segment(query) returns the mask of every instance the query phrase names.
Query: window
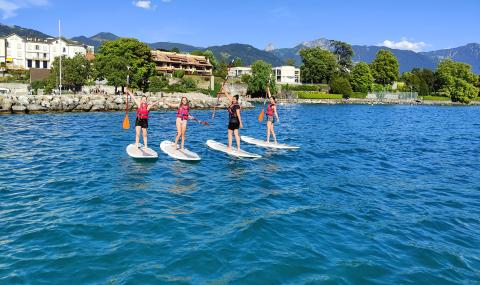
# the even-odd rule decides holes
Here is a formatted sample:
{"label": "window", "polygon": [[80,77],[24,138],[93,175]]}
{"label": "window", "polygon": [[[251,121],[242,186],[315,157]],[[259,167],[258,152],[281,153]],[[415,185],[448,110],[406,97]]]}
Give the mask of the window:
{"label": "window", "polygon": [[39,60],[35,60],[35,68],[40,68],[40,61]]}
{"label": "window", "polygon": [[33,60],[29,59],[27,61],[27,67],[30,68],[32,67],[32,61]]}
{"label": "window", "polygon": [[44,53],[43,56],[45,58],[47,58],[47,53]]}
{"label": "window", "polygon": [[43,61],[43,68],[46,69],[47,69],[48,64],[47,61]]}
{"label": "window", "polygon": [[35,50],[39,50],[40,49],[39,45],[35,45]]}
{"label": "window", "polygon": [[67,52],[66,51],[66,48],[64,46],[63,48],[63,53]]}

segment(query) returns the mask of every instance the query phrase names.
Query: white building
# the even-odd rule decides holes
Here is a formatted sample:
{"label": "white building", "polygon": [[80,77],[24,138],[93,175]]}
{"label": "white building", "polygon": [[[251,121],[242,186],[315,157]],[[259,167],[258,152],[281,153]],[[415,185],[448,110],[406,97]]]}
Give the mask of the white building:
{"label": "white building", "polygon": [[229,69],[228,77],[240,77],[244,74],[252,74],[251,67],[233,67]]}
{"label": "white building", "polygon": [[0,38],[0,64],[4,66],[8,69],[27,69],[34,68],[49,69],[56,56],[64,55],[68,57],[73,57],[77,54],[85,55],[88,53],[93,53],[94,49],[93,46],[87,46],[80,43],[64,39],[52,38],[41,39],[35,38],[22,37],[15,34],[10,35],[2,38]]}
{"label": "white building", "polygon": [[272,70],[276,80],[276,83],[281,84],[301,84],[300,71],[300,69],[293,66],[282,66],[278,67],[274,67]]}
{"label": "white building", "polygon": [[[282,66],[278,67],[271,68],[273,73],[277,84],[301,84],[300,69],[293,66]],[[229,77],[239,77],[244,74],[252,74],[251,67],[234,67],[229,69]]]}

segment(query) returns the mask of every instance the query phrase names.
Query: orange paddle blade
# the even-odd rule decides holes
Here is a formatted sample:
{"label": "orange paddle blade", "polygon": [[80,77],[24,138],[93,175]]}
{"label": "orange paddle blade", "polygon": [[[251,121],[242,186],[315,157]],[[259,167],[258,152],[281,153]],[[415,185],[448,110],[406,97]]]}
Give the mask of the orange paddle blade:
{"label": "orange paddle blade", "polygon": [[123,129],[128,129],[130,128],[130,124],[129,120],[128,115],[126,115],[123,122]]}
{"label": "orange paddle blade", "polygon": [[264,110],[265,111],[263,108],[262,110],[258,117],[258,121],[261,122],[262,122],[264,118],[264,112],[265,114]]}

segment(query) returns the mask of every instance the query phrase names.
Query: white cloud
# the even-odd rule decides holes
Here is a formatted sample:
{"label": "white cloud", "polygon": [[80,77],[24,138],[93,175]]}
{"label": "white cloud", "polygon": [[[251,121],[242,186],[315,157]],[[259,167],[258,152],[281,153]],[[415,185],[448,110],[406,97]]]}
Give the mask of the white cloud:
{"label": "white cloud", "polygon": [[151,1],[144,0],[140,0],[138,1],[134,1],[133,4],[137,7],[145,9],[150,9],[152,8],[152,4]]}
{"label": "white cloud", "polygon": [[11,18],[17,15],[17,10],[25,8],[30,8],[36,6],[44,6],[49,4],[48,0],[0,0],[0,10],[2,14],[2,19],[4,20],[10,18]]}
{"label": "white cloud", "polygon": [[381,43],[377,44],[379,46],[383,46],[394,49],[409,50],[416,51],[414,52],[419,52],[421,51],[430,45],[422,41],[418,42],[411,41],[404,37],[399,41],[397,42],[389,40],[386,40]]}

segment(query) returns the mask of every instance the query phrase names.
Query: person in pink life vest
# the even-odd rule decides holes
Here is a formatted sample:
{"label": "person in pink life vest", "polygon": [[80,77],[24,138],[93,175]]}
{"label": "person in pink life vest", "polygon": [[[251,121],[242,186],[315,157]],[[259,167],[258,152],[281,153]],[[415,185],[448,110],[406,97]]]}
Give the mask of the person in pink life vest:
{"label": "person in pink life vest", "polygon": [[139,99],[136,97],[134,95],[131,91],[126,88],[126,95],[131,97],[137,106],[136,118],[135,125],[136,134],[135,145],[140,148],[140,132],[143,131],[143,137],[144,147],[147,148],[148,146],[148,140],[147,136],[148,122],[149,112],[151,108],[160,102],[157,102],[150,104],[147,101],[147,97],[144,95]]}
{"label": "person in pink life vest", "polygon": [[178,105],[165,102],[166,105],[172,108],[176,108],[178,107],[176,118],[176,124],[177,132],[175,140],[175,149],[179,148],[178,147],[178,142],[181,136],[181,150],[184,150],[185,135],[187,126],[187,123],[189,119],[193,119],[193,117],[189,115],[190,107],[190,102],[186,97],[182,97],[180,104]]}
{"label": "person in pink life vest", "polygon": [[269,98],[269,103],[266,114],[267,116],[267,137],[266,142],[269,143],[270,139],[270,133],[273,137],[276,145],[277,143],[276,135],[274,129],[275,118],[276,116],[276,121],[280,122],[276,106],[276,101],[275,97],[271,95],[270,90],[268,85],[267,87],[267,94]]}

